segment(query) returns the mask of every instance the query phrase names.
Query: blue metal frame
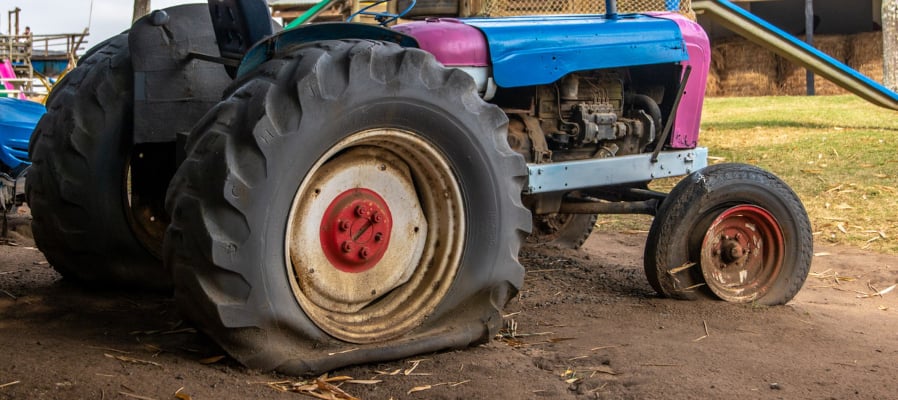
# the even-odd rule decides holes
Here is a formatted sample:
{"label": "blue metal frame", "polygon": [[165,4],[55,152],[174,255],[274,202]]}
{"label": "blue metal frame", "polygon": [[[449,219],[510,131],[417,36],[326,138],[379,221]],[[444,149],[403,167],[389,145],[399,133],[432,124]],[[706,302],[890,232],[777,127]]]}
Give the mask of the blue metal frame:
{"label": "blue metal frame", "polygon": [[535,16],[489,19],[464,19],[464,23],[477,27],[486,35],[493,65],[493,78],[500,87],[516,87],[549,84],[572,72],[609,68],[679,62],[687,60],[688,56],[684,40],[677,24],[673,21],[639,14],[621,14],[610,20],[603,15],[579,16]]}

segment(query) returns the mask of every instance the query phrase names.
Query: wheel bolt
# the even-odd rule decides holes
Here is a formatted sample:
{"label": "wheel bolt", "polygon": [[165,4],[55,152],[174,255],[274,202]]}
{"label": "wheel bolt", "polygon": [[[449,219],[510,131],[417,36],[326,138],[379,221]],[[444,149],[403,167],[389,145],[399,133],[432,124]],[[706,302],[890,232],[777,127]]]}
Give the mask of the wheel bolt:
{"label": "wheel bolt", "polygon": [[344,241],[341,245],[341,249],[344,253],[348,253],[352,251],[354,246],[353,245],[352,243],[348,241]]}
{"label": "wheel bolt", "polygon": [[384,218],[382,213],[378,212],[374,212],[372,216],[374,223],[379,223],[383,222]]}
{"label": "wheel bolt", "polygon": [[348,231],[351,227],[351,222],[349,221],[341,220],[339,224],[339,229],[342,231]]}
{"label": "wheel bolt", "polygon": [[730,251],[730,256],[735,259],[742,258],[743,254],[741,247],[737,246],[734,246]]}
{"label": "wheel bolt", "polygon": [[369,255],[370,257],[370,252],[368,248],[366,247],[362,247],[359,252],[359,257],[364,260],[364,259],[368,259]]}
{"label": "wheel bolt", "polygon": [[373,238],[375,242],[379,242],[382,241],[383,237],[383,233],[382,233],[379,232],[374,234]]}
{"label": "wheel bolt", "polygon": [[362,217],[364,217],[367,212],[366,208],[364,206],[360,205],[356,207],[355,211],[357,216]]}

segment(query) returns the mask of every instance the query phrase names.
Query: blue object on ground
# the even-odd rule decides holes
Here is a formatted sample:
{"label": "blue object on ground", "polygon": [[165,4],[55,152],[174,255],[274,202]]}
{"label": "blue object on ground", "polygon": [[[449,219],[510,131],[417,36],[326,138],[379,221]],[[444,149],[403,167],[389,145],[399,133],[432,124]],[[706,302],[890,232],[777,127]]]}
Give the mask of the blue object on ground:
{"label": "blue object on ground", "polygon": [[35,102],[10,98],[0,98],[0,172],[7,171],[16,171],[22,169],[30,164],[28,156],[28,146],[31,135],[37,123],[46,111],[45,106]]}

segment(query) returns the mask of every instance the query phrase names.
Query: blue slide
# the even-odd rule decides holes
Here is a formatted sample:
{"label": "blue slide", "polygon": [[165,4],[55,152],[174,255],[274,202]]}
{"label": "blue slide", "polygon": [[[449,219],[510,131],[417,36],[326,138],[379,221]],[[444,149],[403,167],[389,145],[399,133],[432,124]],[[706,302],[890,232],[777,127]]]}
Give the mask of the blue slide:
{"label": "blue slide", "polygon": [[753,42],[766,48],[787,59],[812,71],[818,75],[822,76],[848,91],[877,105],[898,111],[898,94],[892,91],[848,66],[752,14],[727,0],[693,0],[692,5],[694,10],[712,18],[727,28]]}

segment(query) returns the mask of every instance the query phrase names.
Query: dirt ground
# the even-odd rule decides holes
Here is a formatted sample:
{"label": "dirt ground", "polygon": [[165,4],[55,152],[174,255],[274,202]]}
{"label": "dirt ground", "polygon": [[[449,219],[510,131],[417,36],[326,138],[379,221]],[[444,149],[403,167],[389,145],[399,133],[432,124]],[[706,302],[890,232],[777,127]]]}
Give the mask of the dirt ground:
{"label": "dirt ground", "polygon": [[[658,298],[646,282],[641,265],[645,233],[595,232],[581,251],[527,250],[521,258],[528,270],[524,290],[508,307],[508,323],[517,337],[499,339],[475,348],[421,356],[382,364],[357,366],[332,372],[329,377],[350,376],[358,381],[341,383],[341,390],[362,399],[708,399],[898,399],[898,290],[878,296],[864,296],[898,284],[898,257],[867,252],[858,249],[817,245],[811,276],[798,296],[786,306],[768,308],[711,301],[685,302]],[[16,245],[0,245],[0,399],[310,399],[301,393],[278,391],[272,383],[298,382],[302,379],[247,370],[228,358],[211,341],[182,322],[170,299],[162,295],[111,291],[97,293],[63,282],[47,263],[24,230],[12,234]]]}

